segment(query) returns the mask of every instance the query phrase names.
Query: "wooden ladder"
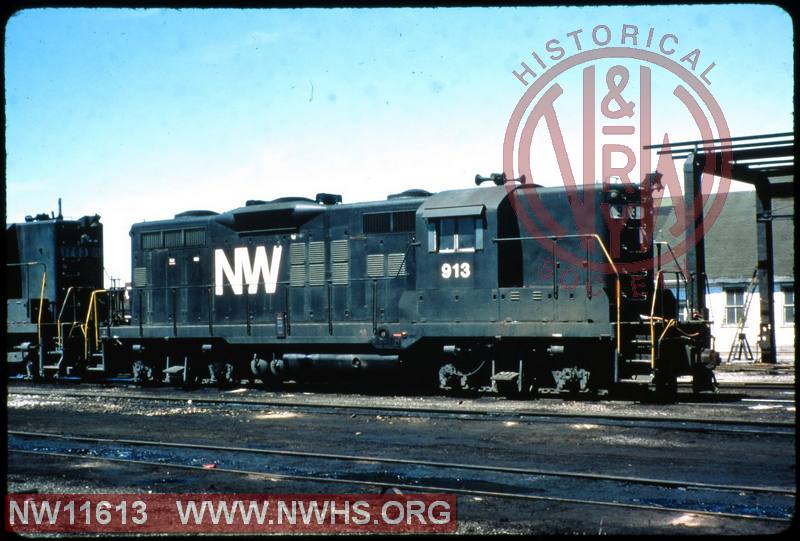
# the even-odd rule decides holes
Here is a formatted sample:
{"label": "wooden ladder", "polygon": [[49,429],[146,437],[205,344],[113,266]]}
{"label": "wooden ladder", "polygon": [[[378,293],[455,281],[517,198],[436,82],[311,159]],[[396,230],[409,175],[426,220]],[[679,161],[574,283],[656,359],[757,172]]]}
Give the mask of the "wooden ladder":
{"label": "wooden ladder", "polygon": [[[745,294],[742,318],[738,323],[736,332],[734,336],[726,362],[730,362],[733,356],[733,353],[739,345],[739,360],[741,357],[743,331],[747,320],[747,316],[757,284],[757,278],[758,268],[756,266]],[[746,345],[746,336],[743,341]],[[746,348],[749,352],[749,343]]]}

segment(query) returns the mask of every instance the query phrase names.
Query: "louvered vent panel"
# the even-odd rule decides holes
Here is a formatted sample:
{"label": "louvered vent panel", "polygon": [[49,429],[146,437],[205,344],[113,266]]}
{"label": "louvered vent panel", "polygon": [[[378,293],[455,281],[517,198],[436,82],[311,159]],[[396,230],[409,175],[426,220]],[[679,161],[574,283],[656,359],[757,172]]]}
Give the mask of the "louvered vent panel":
{"label": "louvered vent panel", "polygon": [[331,242],[331,261],[336,262],[345,262],[349,261],[349,240],[338,240]]}
{"label": "louvered vent panel", "polygon": [[405,253],[394,253],[392,254],[388,254],[388,276],[391,277],[402,276],[406,275],[405,258]]}
{"label": "louvered vent panel", "polygon": [[182,230],[170,230],[168,231],[164,231],[164,248],[174,248],[183,246],[183,234]]}
{"label": "louvered vent panel", "polygon": [[325,243],[321,241],[317,242],[310,242],[308,245],[308,260],[310,264],[325,264]]}
{"label": "louvered vent panel", "polygon": [[147,267],[138,267],[134,269],[134,287],[147,287]]}
{"label": "louvered vent panel", "polygon": [[290,265],[290,285],[296,287],[301,287],[305,285],[306,277],[306,270],[305,265]]}
{"label": "louvered vent panel", "polygon": [[325,279],[325,265],[321,263],[319,264],[310,264],[309,269],[308,280],[310,285],[315,286],[324,285]]}
{"label": "louvered vent panel", "polygon": [[141,233],[141,241],[142,249],[157,249],[163,247],[162,243],[162,239],[161,232],[152,232],[148,233]]}
{"label": "louvered vent panel", "polygon": [[532,296],[534,301],[541,301],[543,297],[543,295],[541,291],[533,291],[533,295]]}
{"label": "louvered vent panel", "polygon": [[520,299],[520,292],[518,291],[511,291],[509,297],[511,301],[519,301]]}
{"label": "louvered vent panel", "polygon": [[383,254],[373,254],[367,256],[367,276],[372,278],[381,277],[385,277],[385,258]]}
{"label": "louvered vent panel", "polygon": [[332,263],[332,283],[338,285],[343,284],[347,284],[349,279],[349,265],[348,261],[343,263]]}
{"label": "louvered vent panel", "polygon": [[306,258],[305,247],[305,243],[290,243],[290,265],[305,265]]}
{"label": "louvered vent panel", "polygon": [[205,229],[186,229],[185,232],[185,246],[203,246],[205,243]]}

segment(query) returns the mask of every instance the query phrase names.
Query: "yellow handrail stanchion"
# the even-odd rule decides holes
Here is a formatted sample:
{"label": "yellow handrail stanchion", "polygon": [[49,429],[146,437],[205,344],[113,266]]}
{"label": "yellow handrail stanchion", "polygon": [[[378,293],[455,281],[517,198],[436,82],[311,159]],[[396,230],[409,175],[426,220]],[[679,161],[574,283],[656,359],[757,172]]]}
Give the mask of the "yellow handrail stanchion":
{"label": "yellow handrail stanchion", "polygon": [[63,347],[62,340],[61,320],[63,313],[65,307],[68,300],[73,289],[73,286],[70,286],[68,289],[61,307],[57,321],[57,341],[58,345]]}
{"label": "yellow handrail stanchion", "polygon": [[658,270],[656,276],[655,285],[653,293],[653,297],[651,305],[650,320],[649,322],[651,338],[651,368],[655,368],[655,322],[654,317],[656,301],[656,290],[658,289],[659,283],[663,278],[663,271]]}
{"label": "yellow handrail stanchion", "polygon": [[107,292],[103,289],[95,290],[91,293],[85,321],[81,328],[84,335],[84,358],[88,359],[89,355],[88,351],[89,349],[88,345],[89,341],[89,324],[94,314],[95,334],[95,347],[99,346],[99,327],[97,319],[97,311],[96,304],[97,294]]}
{"label": "yellow handrail stanchion", "polygon": [[94,309],[94,315],[95,345],[96,349],[99,345],[99,319],[97,313],[97,301],[95,296]]}
{"label": "yellow handrail stanchion", "polygon": [[603,242],[599,235],[595,234],[590,235],[596,239],[608,261],[615,273],[616,281],[616,307],[617,329],[617,350],[621,351],[621,287],[620,283],[619,272]]}
{"label": "yellow handrail stanchion", "polygon": [[676,320],[672,319],[670,319],[659,337],[658,341],[660,344],[660,342],[664,337],[669,329],[670,328],[674,325],[676,325]]}
{"label": "yellow handrail stanchion", "polygon": [[46,282],[46,271],[43,271],[41,288],[40,292],[40,296],[39,309],[37,319],[37,331],[39,346],[41,346],[41,335],[42,319],[44,299],[44,293]]}

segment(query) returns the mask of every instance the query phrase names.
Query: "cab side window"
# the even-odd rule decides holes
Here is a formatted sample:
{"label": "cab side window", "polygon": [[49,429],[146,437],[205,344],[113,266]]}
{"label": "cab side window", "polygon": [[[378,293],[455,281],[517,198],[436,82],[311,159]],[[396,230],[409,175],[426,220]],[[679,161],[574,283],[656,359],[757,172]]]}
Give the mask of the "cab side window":
{"label": "cab side window", "polygon": [[429,251],[443,253],[466,252],[473,252],[482,248],[483,220],[470,217],[461,217],[457,218],[443,218],[429,221]]}
{"label": "cab side window", "polygon": [[456,223],[454,219],[442,219],[438,221],[438,247],[440,252],[452,252],[456,251],[456,240],[457,242]]}
{"label": "cab side window", "polygon": [[456,223],[458,247],[457,251],[474,251],[476,247],[476,219],[472,218],[459,218]]}

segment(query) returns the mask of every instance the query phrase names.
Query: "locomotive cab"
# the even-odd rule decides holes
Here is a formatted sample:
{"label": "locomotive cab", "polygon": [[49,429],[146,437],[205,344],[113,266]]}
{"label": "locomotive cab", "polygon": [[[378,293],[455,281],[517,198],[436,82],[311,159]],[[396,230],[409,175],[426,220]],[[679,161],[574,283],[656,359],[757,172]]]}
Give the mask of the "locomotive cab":
{"label": "locomotive cab", "polygon": [[[626,382],[649,381],[663,390],[674,391],[677,375],[694,375],[697,389],[708,388],[711,354],[706,321],[677,325],[677,300],[663,285],[662,275],[654,260],[651,198],[646,183],[641,186],[607,183],[584,187],[573,192],[524,184],[439,193],[425,201],[418,212],[423,243],[417,259],[418,269],[416,315],[438,337],[441,349],[451,360],[440,372],[443,388],[479,386],[488,376],[494,389],[522,394],[545,388],[555,391],[592,391],[622,387]],[[688,333],[703,339],[684,340]]]}

